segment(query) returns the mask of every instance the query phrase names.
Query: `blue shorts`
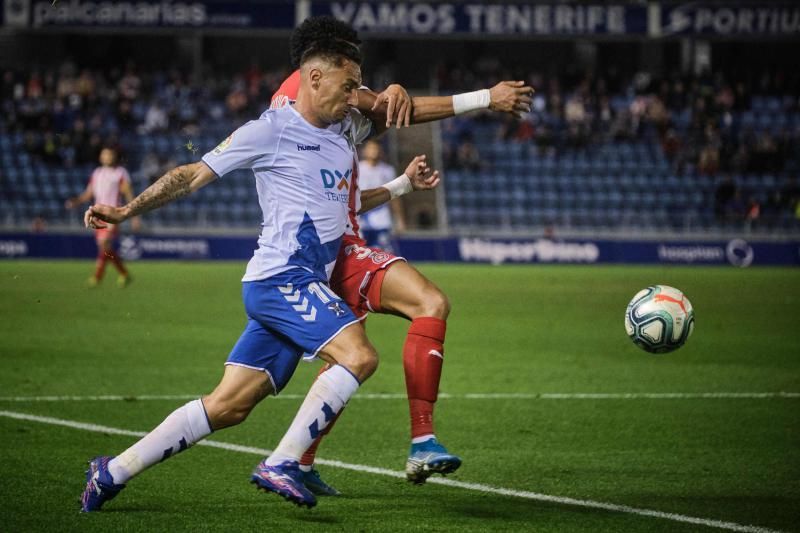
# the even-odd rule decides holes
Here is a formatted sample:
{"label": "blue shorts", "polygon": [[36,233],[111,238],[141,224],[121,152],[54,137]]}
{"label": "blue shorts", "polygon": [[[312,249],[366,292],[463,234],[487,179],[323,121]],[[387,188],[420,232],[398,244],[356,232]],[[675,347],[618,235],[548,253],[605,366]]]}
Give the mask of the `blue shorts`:
{"label": "blue shorts", "polygon": [[295,268],[263,280],[243,283],[243,299],[248,319],[246,328],[229,355],[225,365],[234,365],[264,371],[269,375],[276,394],[286,386],[304,352],[314,355],[342,330],[349,325],[359,321],[354,314],[334,292],[314,275],[300,268]]}

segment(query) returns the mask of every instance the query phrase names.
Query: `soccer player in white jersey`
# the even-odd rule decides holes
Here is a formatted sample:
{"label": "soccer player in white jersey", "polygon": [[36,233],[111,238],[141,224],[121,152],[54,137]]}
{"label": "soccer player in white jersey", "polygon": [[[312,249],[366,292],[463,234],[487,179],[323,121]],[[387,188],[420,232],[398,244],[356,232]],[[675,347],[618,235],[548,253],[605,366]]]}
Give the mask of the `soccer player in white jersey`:
{"label": "soccer player in white jersey", "polygon": [[[415,189],[402,175],[382,187],[358,192],[361,176],[355,173],[351,189],[350,220],[330,282],[332,288],[362,321],[370,312],[398,315],[410,321],[402,356],[409,406],[411,441],[406,467],[407,480],[423,484],[431,474],[448,474],[460,467],[461,459],[447,450],[438,439],[434,429],[434,407],[437,400],[445,352],[446,323],[450,308],[447,296],[431,281],[401,258],[377,247],[370,247],[360,236],[357,215]],[[373,120],[373,133],[379,134],[395,122],[397,126],[442,119],[477,109],[485,109],[517,115],[530,110],[532,89],[521,82],[502,81],[490,89],[450,96],[426,96],[409,98],[405,90],[394,84],[378,95],[365,88],[359,90],[358,109]],[[334,39],[358,45],[357,32],[345,23],[332,17],[310,17],[295,29],[290,39],[291,63],[295,68],[305,51],[320,39]],[[335,495],[339,492],[324,481],[314,465],[317,448],[325,435],[336,424],[337,416],[302,456],[300,466],[307,487],[317,495]],[[284,81],[271,99],[271,108],[278,108],[295,100],[300,79],[299,71],[295,71]]]}
{"label": "soccer player in white jersey", "polygon": [[[405,218],[400,199],[395,199],[359,215],[360,228],[367,247],[377,246],[390,252],[394,252],[391,239],[393,231],[405,231]],[[359,162],[358,184],[361,189],[372,189],[384,186],[396,178],[397,174],[394,168],[383,160],[383,151],[379,142],[373,139],[368,141],[363,145]]]}
{"label": "soccer player in white jersey", "polygon": [[[301,83],[295,105],[269,111],[241,127],[198,162],[173,169],[124,207],[93,205],[84,213],[87,227],[98,228],[153,209],[195,191],[236,168],[252,168],[264,221],[257,248],[245,271],[242,294],[248,318],[246,328],[229,355],[221,381],[212,393],[178,408],[156,428],[117,457],[99,456],[91,460],[82,497],[82,511],[94,511],[119,493],[127,481],[149,467],[185,449],[215,431],[240,423],[265,396],[278,393],[287,384],[303,352],[317,355],[333,366],[313,384],[288,432],[271,455],[258,464],[250,480],[260,488],[272,491],[299,505],[314,506],[317,500],[302,482],[298,463],[300,456],[377,367],[377,355],[356,316],[327,285],[348,221],[348,191],[355,154],[354,147],[367,130],[350,112],[361,83],[359,50],[348,43],[332,40],[318,43],[304,55],[301,65]],[[409,178],[421,188],[438,184],[438,173],[431,173],[419,156],[408,166]]]}
{"label": "soccer player in white jersey", "polygon": [[[65,203],[65,208],[72,209],[93,199],[95,203],[118,206],[120,201],[120,196],[124,197],[126,202],[130,202],[133,198],[133,193],[128,172],[125,168],[118,164],[118,154],[115,148],[106,147],[101,150],[99,157],[100,166],[95,169],[92,174],[85,190],[79,195],[68,199]],[[109,224],[106,228],[95,229],[95,238],[98,250],[95,271],[88,281],[88,287],[96,287],[103,278],[107,261],[111,261],[120,274],[117,280],[118,287],[123,288],[128,284],[131,278],[121,259],[113,249],[114,242],[118,236],[118,226]],[[139,220],[137,216],[132,222],[134,230],[138,229]]]}

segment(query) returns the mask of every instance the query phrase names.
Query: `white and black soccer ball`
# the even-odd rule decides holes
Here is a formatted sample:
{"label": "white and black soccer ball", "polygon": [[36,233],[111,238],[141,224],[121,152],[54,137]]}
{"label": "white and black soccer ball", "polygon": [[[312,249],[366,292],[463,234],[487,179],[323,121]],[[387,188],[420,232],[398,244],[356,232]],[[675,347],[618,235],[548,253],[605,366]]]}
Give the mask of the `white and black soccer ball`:
{"label": "white and black soccer ball", "polygon": [[682,346],[691,334],[694,328],[694,313],[692,305],[683,293],[676,288],[664,285],[654,285],[640,291],[636,294],[628,305],[625,314],[625,328],[628,335],[635,344],[647,352],[660,354],[670,352]]}

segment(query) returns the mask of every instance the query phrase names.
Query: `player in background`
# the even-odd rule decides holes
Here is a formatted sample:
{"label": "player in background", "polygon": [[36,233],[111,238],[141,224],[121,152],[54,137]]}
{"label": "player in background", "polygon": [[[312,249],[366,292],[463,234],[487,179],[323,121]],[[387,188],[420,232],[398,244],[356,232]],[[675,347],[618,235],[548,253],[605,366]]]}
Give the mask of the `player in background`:
{"label": "player in background", "polygon": [[[405,472],[409,481],[423,484],[432,473],[448,474],[460,467],[461,459],[449,453],[436,439],[433,417],[434,405],[437,400],[443,360],[446,322],[451,307],[446,295],[434,284],[402,258],[377,248],[369,248],[360,236],[357,215],[414,190],[414,186],[402,175],[379,188],[356,193],[359,185],[357,173],[351,186],[350,220],[330,282],[332,288],[361,320],[365,320],[369,311],[402,316],[411,322],[403,349],[403,360],[411,423],[411,444]],[[373,134],[379,134],[394,123],[397,127],[447,118],[474,110],[485,109],[519,115],[530,111],[533,89],[520,81],[503,81],[489,89],[451,96],[433,96],[408,98],[407,92],[395,84],[379,95],[363,87],[358,92],[357,109],[373,120]],[[296,28],[290,39],[290,60],[294,69],[307,49],[320,39],[333,39],[350,43],[354,46],[360,44],[357,34],[349,25],[332,17],[311,17]],[[338,491],[323,481],[313,464],[319,442],[335,423],[334,419],[303,456],[300,464],[306,486],[319,495],[336,495]],[[300,76],[296,70],[283,83],[271,99],[271,108],[280,108],[295,100]],[[320,376],[327,370],[326,366],[321,369]]]}
{"label": "player in background", "polygon": [[[355,147],[370,131],[362,117],[350,112],[360,83],[360,51],[355,47],[337,40],[318,42],[304,54],[301,64],[301,83],[295,105],[265,112],[261,117],[242,126],[198,162],[174,168],[125,206],[92,205],[83,216],[88,228],[102,228],[159,207],[195,191],[235,169],[251,168],[264,220],[257,247],[244,275],[242,294],[248,318],[246,328],[230,354],[221,381],[212,393],[176,409],[161,424],[117,457],[99,456],[91,460],[81,501],[83,512],[95,511],[121,491],[127,481],[153,465],[183,451],[215,431],[241,423],[262,399],[283,389],[304,352],[317,355],[333,366],[313,384],[289,430],[271,455],[256,466],[250,480],[260,488],[272,491],[299,505],[314,507],[316,500],[303,483],[298,466],[299,457],[377,367],[377,353],[367,339],[361,322],[327,285],[348,220],[348,194],[338,192],[349,189]],[[408,165],[406,178],[418,188],[434,187],[438,182],[438,172],[431,173],[421,156]]]}
{"label": "player in background", "polygon": [[[94,170],[86,188],[80,195],[69,198],[65,203],[66,209],[72,209],[93,199],[95,203],[116,206],[120,206],[120,196],[123,196],[126,202],[130,202],[133,198],[133,193],[130,181],[130,177],[126,169],[118,164],[118,151],[114,148],[106,147],[101,150],[99,157],[100,166]],[[95,238],[98,250],[94,274],[88,279],[87,283],[90,288],[96,287],[102,280],[105,272],[107,261],[111,261],[119,273],[117,284],[119,288],[124,288],[130,282],[131,278],[121,259],[114,250],[114,244],[118,236],[119,230],[117,225],[109,224],[106,228],[95,229]],[[139,231],[139,218],[135,217],[132,221],[133,231]]]}
{"label": "player in background", "polygon": [[[362,235],[368,247],[376,246],[390,252],[394,252],[391,239],[393,232],[403,232],[405,228],[405,218],[400,199],[396,199],[358,215]],[[359,187],[363,189],[376,189],[392,181],[397,175],[394,168],[390,165],[383,161],[383,151],[380,143],[373,139],[368,141],[362,146],[358,172],[359,180]]]}

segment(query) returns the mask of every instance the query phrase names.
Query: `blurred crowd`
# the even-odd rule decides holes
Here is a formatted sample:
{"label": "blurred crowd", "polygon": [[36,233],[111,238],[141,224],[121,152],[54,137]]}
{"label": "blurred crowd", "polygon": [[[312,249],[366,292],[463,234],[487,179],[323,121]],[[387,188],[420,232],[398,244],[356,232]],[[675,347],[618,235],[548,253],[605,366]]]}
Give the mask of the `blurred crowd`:
{"label": "blurred crowd", "polygon": [[66,62],[56,67],[37,69],[24,73],[5,70],[0,81],[0,93],[3,119],[0,125],[4,133],[23,133],[26,151],[47,163],[69,166],[95,163],[102,144],[119,144],[124,135],[179,132],[187,136],[195,135],[210,124],[227,128],[259,114],[267,107],[271,95],[288,73],[284,70],[263,72],[255,65],[243,72],[230,75],[208,74],[195,83],[188,74],[176,69],[165,71],[149,71],[141,69],[132,63],[108,70],[95,70],[76,67],[74,63]]}
{"label": "blurred crowd", "polygon": [[[641,72],[631,76],[588,74],[576,76],[548,76],[536,73],[525,75],[504,70],[498,61],[483,59],[466,68],[455,65],[444,65],[439,69],[438,84],[443,93],[488,87],[502,79],[524,79],[536,90],[532,110],[520,120],[486,113],[475,120],[493,125],[494,139],[531,145],[540,157],[558,157],[567,152],[586,151],[606,143],[634,141],[645,141],[660,149],[675,175],[709,176],[716,179],[715,212],[721,220],[755,220],[765,213],[789,209],[800,215],[796,185],[775,188],[767,200],[748,197],[732,176],[755,174],[783,175],[796,173],[800,150],[800,80],[796,73],[770,72],[752,79],[735,79],[720,72],[701,76],[675,76],[660,78]],[[456,122],[449,125],[451,142],[446,144],[446,159],[449,168],[482,169],[488,164],[474,138],[469,123]]]}
{"label": "blurred crowd", "polygon": [[[674,175],[713,176],[717,181],[713,207],[720,220],[740,219],[756,220],[763,214],[786,209],[800,212],[796,185],[779,186],[766,198],[751,198],[732,175],[759,174],[786,175],[796,171],[787,163],[800,157],[800,79],[777,71],[744,81],[718,73],[701,76],[675,76],[659,79],[645,72],[626,77],[616,73],[549,76],[537,73],[521,75],[503,69],[497,59],[479,59],[469,66],[441,65],[435,80],[441,95],[490,86],[503,79],[524,79],[536,89],[531,112],[519,119],[504,115],[485,114],[443,123],[446,168],[485,169],[487,164],[470,126],[477,121],[492,128],[494,140],[528,145],[538,156],[558,158],[564,153],[586,151],[610,142],[646,142],[668,160]],[[83,69],[70,62],[24,72],[4,71],[0,80],[0,134],[21,133],[26,151],[37,160],[65,167],[94,164],[101,147],[108,144],[126,149],[126,137],[175,132],[189,138],[205,131],[218,135],[261,113],[289,71],[285,68],[267,72],[254,65],[240,73],[221,73],[209,70],[197,81],[181,70],[148,70],[131,63],[104,70]],[[141,153],[132,171],[150,181],[175,162],[162,153]]]}

